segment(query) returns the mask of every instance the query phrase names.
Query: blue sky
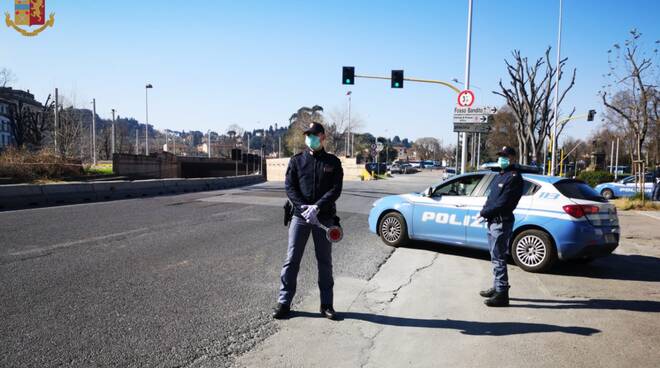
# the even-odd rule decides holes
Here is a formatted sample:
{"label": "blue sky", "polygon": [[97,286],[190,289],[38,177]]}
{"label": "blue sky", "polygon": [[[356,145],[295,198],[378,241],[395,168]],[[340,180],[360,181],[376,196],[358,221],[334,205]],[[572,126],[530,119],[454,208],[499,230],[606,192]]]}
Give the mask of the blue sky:
{"label": "blue sky", "polygon": [[[404,69],[406,76],[447,80],[464,78],[467,0],[437,1],[130,1],[47,1],[47,11],[56,13],[56,25],[34,38],[27,38],[0,24],[0,67],[10,67],[18,77],[17,88],[29,89],[42,99],[57,86],[62,94],[82,105],[96,97],[98,114],[108,118],[112,107],[121,115],[144,120],[144,85],[148,82],[155,86],[150,92],[150,121],[159,129],[226,131],[230,123],[252,129],[285,122],[298,107],[319,104],[328,111],[345,108],[347,86],[341,86],[341,65],[355,65],[357,73],[389,75],[390,69]],[[577,68],[577,83],[562,109],[603,109],[597,94],[607,67],[607,50],[613,43],[623,41],[631,28],[638,27],[649,44],[660,36],[657,16],[660,12],[660,1],[565,0],[562,57],[569,57],[568,66]],[[556,46],[558,0],[474,0],[472,63],[471,78],[478,104],[501,105],[503,100],[491,92],[505,73],[503,60],[516,48],[531,58],[541,57],[547,45]],[[365,120],[364,130],[380,135],[411,137],[434,136],[450,143],[455,141],[450,121],[456,96],[450,89],[433,85],[406,83],[403,90],[391,90],[388,81],[357,80],[353,90],[353,111]],[[584,137],[596,127],[595,123],[573,122],[567,131],[570,136]],[[13,0],[1,0],[0,11],[13,11]]]}

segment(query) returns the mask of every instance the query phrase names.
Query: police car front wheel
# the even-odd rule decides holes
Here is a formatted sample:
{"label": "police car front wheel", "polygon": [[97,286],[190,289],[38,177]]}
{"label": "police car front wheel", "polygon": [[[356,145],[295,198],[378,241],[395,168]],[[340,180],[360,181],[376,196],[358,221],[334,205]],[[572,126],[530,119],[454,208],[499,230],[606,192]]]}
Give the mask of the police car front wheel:
{"label": "police car front wheel", "polygon": [[380,219],[378,226],[380,236],[383,242],[387,245],[395,247],[401,246],[408,242],[409,238],[408,239],[407,226],[405,220],[401,214],[397,212],[389,212]]}
{"label": "police car front wheel", "polygon": [[549,270],[557,259],[556,251],[549,235],[545,232],[540,230],[531,229],[523,231],[515,237],[512,246],[512,256],[515,263],[524,270],[530,272],[543,272]]}
{"label": "police car front wheel", "polygon": [[612,190],[610,189],[605,189],[601,191],[601,195],[605,198],[609,200],[614,198],[614,194]]}

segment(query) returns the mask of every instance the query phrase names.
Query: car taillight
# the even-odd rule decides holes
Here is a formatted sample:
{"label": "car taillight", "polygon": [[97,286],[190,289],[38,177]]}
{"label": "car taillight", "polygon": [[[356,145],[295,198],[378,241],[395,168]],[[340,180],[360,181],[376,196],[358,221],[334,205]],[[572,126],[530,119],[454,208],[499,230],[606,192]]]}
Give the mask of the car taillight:
{"label": "car taillight", "polygon": [[578,218],[582,217],[586,215],[595,214],[599,212],[599,207],[592,205],[580,205],[574,204],[576,205],[567,205],[563,206],[563,210],[568,214],[573,217]]}

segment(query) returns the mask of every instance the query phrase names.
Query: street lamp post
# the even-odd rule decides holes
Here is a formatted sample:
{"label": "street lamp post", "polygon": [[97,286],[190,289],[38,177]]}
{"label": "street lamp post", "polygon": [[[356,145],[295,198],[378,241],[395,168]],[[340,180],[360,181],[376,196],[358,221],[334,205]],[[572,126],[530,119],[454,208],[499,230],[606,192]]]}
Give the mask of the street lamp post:
{"label": "street lamp post", "polygon": [[562,0],[559,0],[559,24],[558,29],[557,52],[555,86],[554,116],[553,133],[553,138],[551,141],[552,146],[551,149],[551,175],[554,176],[555,174],[556,152],[557,141],[558,116],[559,92],[560,66],[560,60],[562,20]]}
{"label": "street lamp post", "polygon": [[145,155],[148,156],[149,154],[148,133],[149,118],[148,99],[148,90],[153,88],[152,84],[146,84],[145,87],[145,99],[146,119],[145,140]]}
{"label": "street lamp post", "polygon": [[58,92],[58,88],[55,88],[55,99],[54,120],[54,132],[53,137],[54,141],[55,153],[59,155],[59,151],[57,143],[57,139],[58,119],[59,99]]}
{"label": "street lamp post", "polygon": [[[468,18],[467,33],[466,48],[465,71],[465,89],[469,90],[470,86],[470,69],[471,47],[472,18],[473,0],[468,0]],[[467,133],[463,131],[462,136],[463,144],[461,150],[461,173],[465,173],[466,169],[467,153]]]}

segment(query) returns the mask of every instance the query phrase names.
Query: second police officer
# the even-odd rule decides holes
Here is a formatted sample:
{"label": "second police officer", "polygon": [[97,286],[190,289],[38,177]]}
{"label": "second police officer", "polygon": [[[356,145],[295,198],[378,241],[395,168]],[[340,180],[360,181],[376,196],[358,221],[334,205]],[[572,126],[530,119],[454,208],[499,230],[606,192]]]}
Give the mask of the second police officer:
{"label": "second police officer", "polygon": [[335,156],[326,152],[323,146],[325,135],[324,127],[318,123],[311,123],[304,132],[306,145],[308,149],[293,156],[290,161],[286,172],[285,187],[287,195],[293,206],[293,215],[289,228],[287,256],[280,275],[281,284],[277,306],[272,316],[277,319],[286,318],[289,314],[292,301],[296,291],[297,278],[305,246],[311,233],[314,241],[315,253],[318,265],[318,283],[320,291],[320,312],[325,318],[336,319],[336,314],[333,308],[333,280],[331,242],[326,238],[325,231],[318,226],[319,222],[326,226],[338,225],[335,203],[341,194],[343,179],[343,171],[340,160]]}
{"label": "second police officer", "polygon": [[506,146],[498,154],[498,164],[501,169],[499,173],[492,181],[489,187],[489,193],[485,204],[480,213],[481,217],[487,220],[488,230],[488,239],[494,278],[493,287],[480,292],[481,296],[486,297],[485,304],[490,307],[501,307],[509,305],[509,287],[507,265],[512,232],[515,218],[513,213],[523,193],[523,179],[514,162],[516,157],[516,152],[513,148]]}

